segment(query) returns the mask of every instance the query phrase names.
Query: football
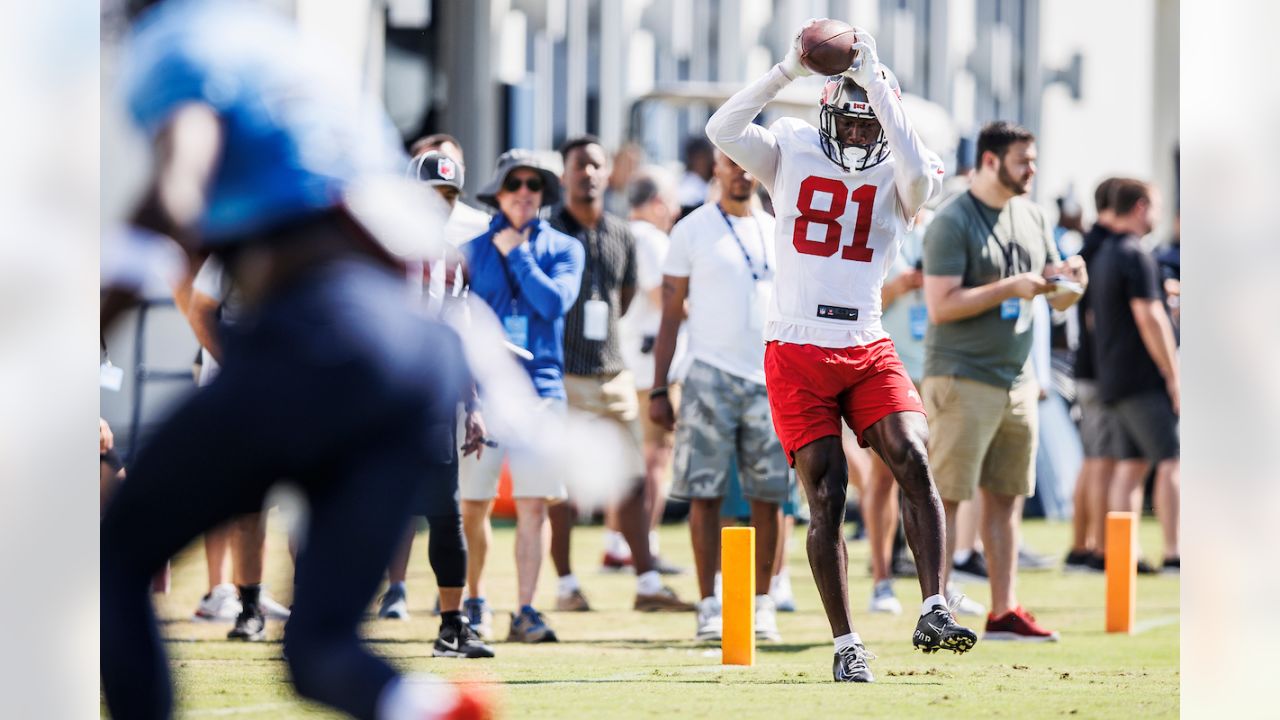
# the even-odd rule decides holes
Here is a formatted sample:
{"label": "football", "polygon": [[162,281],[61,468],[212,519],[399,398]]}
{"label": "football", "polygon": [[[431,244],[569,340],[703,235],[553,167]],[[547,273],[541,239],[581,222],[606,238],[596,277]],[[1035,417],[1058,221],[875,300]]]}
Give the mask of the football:
{"label": "football", "polygon": [[853,63],[858,53],[851,47],[857,39],[854,27],[838,20],[825,19],[814,23],[803,30],[800,37],[800,62],[814,73],[826,76],[836,75],[848,69]]}

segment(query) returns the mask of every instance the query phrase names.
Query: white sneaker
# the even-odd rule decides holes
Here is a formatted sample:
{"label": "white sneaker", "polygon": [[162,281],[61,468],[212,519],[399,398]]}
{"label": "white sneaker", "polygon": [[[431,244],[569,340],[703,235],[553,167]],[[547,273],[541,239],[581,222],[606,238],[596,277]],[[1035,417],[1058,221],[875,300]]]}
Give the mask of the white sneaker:
{"label": "white sneaker", "polygon": [[873,613],[883,613],[895,615],[900,615],[902,611],[901,603],[896,597],[893,590],[891,580],[887,579],[875,583],[869,607],[869,611]]}
{"label": "white sneaker", "polygon": [[946,591],[946,597],[951,608],[954,614],[961,615],[984,617],[988,614],[985,606],[961,593],[955,586],[949,584]]}
{"label": "white sneaker", "polygon": [[194,613],[194,619],[198,621],[213,622],[233,622],[241,612],[241,605],[235,585],[230,583],[223,583],[216,586],[205,596],[201,599]]}
{"label": "white sneaker", "polygon": [[758,595],[755,599],[755,633],[757,639],[776,642],[782,640],[777,627],[776,606],[771,597],[767,595]]}
{"label": "white sneaker", "polygon": [[774,577],[771,582],[771,588],[769,595],[773,600],[779,612],[796,612],[795,601],[789,576],[785,574]]}
{"label": "white sneaker", "polygon": [[697,624],[696,639],[701,641],[716,640],[721,640],[723,623],[722,618],[721,603],[714,597],[708,597],[698,602],[696,606],[696,616]]}
{"label": "white sneaker", "polygon": [[260,593],[259,600],[259,604],[266,618],[278,620],[288,620],[290,616],[291,611],[277,601],[263,588]]}

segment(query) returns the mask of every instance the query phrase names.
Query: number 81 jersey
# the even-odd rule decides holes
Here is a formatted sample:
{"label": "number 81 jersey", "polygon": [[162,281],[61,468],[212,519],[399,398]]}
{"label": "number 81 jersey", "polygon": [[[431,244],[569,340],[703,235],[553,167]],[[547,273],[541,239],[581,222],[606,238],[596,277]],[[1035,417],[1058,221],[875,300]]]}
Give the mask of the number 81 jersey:
{"label": "number 81 jersey", "polygon": [[823,153],[817,129],[805,121],[782,117],[769,128],[777,141],[778,163],[771,194],[776,220],[775,243],[777,263],[773,296],[764,339],[834,348],[860,346],[889,336],[881,326],[881,287],[907,228],[894,182],[894,156],[864,171],[844,171]]}

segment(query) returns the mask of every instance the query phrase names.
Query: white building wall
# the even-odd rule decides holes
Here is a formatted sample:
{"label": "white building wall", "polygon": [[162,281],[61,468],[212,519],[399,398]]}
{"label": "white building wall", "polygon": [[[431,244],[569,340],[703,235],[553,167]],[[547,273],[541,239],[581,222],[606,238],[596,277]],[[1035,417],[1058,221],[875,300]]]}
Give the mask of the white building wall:
{"label": "white building wall", "polygon": [[[1067,88],[1059,83],[1046,88],[1042,111],[1039,151],[1038,198],[1048,204],[1072,184],[1086,211],[1086,219],[1092,218],[1094,187],[1105,177],[1118,174],[1151,179],[1154,171],[1152,136],[1154,125],[1154,0],[1076,0],[1072,2],[1044,2],[1041,6],[1041,45],[1045,67],[1064,67],[1076,51],[1083,55],[1082,98],[1073,101]],[[1176,114],[1177,105],[1160,111]]]}

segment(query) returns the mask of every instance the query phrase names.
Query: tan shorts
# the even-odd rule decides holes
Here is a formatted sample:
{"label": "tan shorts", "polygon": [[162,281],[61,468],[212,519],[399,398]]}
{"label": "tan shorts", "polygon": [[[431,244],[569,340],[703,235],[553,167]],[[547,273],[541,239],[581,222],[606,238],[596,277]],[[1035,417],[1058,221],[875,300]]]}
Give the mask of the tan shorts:
{"label": "tan shorts", "polygon": [[580,412],[588,413],[619,424],[634,441],[632,457],[622,459],[634,473],[642,475],[644,466],[642,450],[643,440],[634,376],[629,369],[613,375],[565,375],[564,381],[569,407]]}
{"label": "tan shorts", "polygon": [[929,460],[938,490],[943,500],[960,501],[971,499],[977,486],[1002,496],[1031,495],[1034,491],[1035,476],[1034,471],[1037,447],[1039,386],[1034,380],[1028,379],[1008,390],[981,382],[954,376],[933,376],[924,378],[922,387],[930,431]]}
{"label": "tan shorts", "polygon": [[[674,447],[674,432],[666,430],[649,419],[649,390],[637,390],[637,396],[639,408],[639,421],[641,425],[644,444],[648,446],[652,445],[657,447],[670,448]],[[677,383],[673,383],[668,386],[668,399],[674,410],[678,412],[680,399],[681,386]]]}

